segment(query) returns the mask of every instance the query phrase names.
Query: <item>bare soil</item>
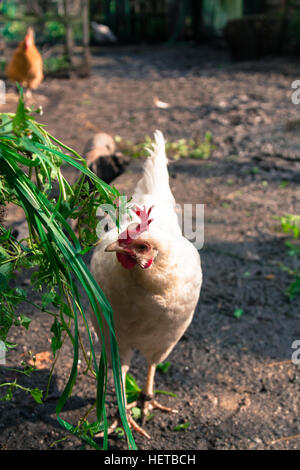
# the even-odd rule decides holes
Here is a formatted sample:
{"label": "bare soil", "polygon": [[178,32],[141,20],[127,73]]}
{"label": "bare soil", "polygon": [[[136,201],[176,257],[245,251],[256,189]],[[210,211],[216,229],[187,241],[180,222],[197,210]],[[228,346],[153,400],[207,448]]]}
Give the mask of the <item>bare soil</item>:
{"label": "bare soil", "polygon": [[[170,142],[180,138],[203,137],[206,131],[211,131],[216,149],[208,160],[182,159],[169,163],[170,183],[178,203],[205,203],[205,242],[201,252],[204,281],[198,307],[191,326],[169,357],[171,367],[167,373],[157,372],[156,387],[176,393],[176,398],[162,396],[160,401],[180,409],[180,415],[169,415],[159,412],[146,425],[151,441],[135,434],[137,446],[144,449],[300,449],[299,406],[300,366],[291,363],[292,341],[300,339],[299,298],[290,303],[284,292],[292,280],[280,267],[280,263],[296,268],[294,259],[288,255],[276,216],[288,213],[299,213],[300,149],[299,107],[291,102],[291,82],[300,77],[300,64],[291,59],[269,58],[256,62],[233,63],[225,51],[185,44],[177,47],[120,47],[94,50],[92,76],[85,79],[46,79],[32,99],[34,103],[43,105],[44,113],[40,119],[55,136],[80,152],[95,130],[101,130],[139,143],[159,127]],[[62,430],[56,419],[55,406],[68,378],[72,363],[72,347],[64,344],[51,384],[49,398],[41,405],[36,405],[32,398],[17,390],[12,401],[0,403],[0,449],[48,449],[53,442],[62,439],[52,449],[80,449],[83,443]],[[13,328],[9,339],[19,345],[8,354],[7,365],[16,368],[29,350],[35,353],[50,351],[50,327],[53,320],[46,314],[26,307],[25,313],[33,319],[29,331]],[[84,365],[82,361],[77,384],[62,416],[75,424],[95,400],[96,394],[94,380],[83,374]],[[28,377],[0,368],[0,382],[17,379],[20,384],[45,390],[51,364],[45,360],[45,368]],[[113,183],[129,196],[141,172],[141,161],[134,161],[128,171]],[[145,378],[146,366],[142,357],[135,355],[131,371],[140,385]],[[126,441],[112,436],[109,441],[110,448],[126,448]],[[4,110],[15,110],[14,90],[10,89]],[[154,96],[170,104],[169,109],[159,109],[153,105]],[[108,416],[116,414],[113,393],[109,393]],[[187,421],[191,425],[183,432],[174,431],[174,426]],[[30,274],[24,272],[16,278],[16,283],[26,283]],[[9,212],[7,222],[14,223],[19,215]],[[237,307],[245,312],[239,319],[233,315]]]}

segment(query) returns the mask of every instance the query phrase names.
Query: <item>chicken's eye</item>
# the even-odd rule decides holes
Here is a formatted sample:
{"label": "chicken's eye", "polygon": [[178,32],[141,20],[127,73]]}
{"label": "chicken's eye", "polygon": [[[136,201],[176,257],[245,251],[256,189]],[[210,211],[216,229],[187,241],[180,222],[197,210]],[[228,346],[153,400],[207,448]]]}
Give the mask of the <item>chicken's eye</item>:
{"label": "chicken's eye", "polygon": [[139,251],[143,252],[148,250],[148,245],[144,244],[141,244],[137,246],[138,251]]}

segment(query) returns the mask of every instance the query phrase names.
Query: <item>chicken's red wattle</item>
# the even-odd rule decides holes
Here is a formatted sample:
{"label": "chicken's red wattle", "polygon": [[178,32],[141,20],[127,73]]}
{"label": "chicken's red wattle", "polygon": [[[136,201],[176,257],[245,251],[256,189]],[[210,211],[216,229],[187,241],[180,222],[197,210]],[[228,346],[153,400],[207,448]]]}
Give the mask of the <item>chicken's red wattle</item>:
{"label": "chicken's red wattle", "polygon": [[129,255],[124,254],[122,253],[118,253],[117,251],[116,255],[118,260],[122,265],[125,269],[132,269],[137,263],[137,262],[134,258]]}

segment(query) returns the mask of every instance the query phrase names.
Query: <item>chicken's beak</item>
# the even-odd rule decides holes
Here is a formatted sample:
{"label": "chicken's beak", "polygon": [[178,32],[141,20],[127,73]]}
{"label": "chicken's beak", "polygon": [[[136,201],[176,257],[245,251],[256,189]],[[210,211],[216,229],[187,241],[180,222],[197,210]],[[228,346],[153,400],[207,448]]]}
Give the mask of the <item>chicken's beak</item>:
{"label": "chicken's beak", "polygon": [[116,241],[112,243],[107,246],[104,251],[107,252],[113,252],[121,250],[120,249],[120,245],[119,247],[118,241]]}

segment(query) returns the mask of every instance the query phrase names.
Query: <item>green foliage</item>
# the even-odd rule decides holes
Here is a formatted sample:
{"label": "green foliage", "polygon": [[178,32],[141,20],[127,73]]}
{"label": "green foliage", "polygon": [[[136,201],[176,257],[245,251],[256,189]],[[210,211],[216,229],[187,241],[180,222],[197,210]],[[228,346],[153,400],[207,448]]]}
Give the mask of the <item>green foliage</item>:
{"label": "green foliage", "polygon": [[141,389],[134,378],[131,374],[127,373],[126,376],[126,386],[125,384],[126,391],[126,395],[128,404],[137,400],[142,390]]}
{"label": "green foliage", "polygon": [[15,0],[3,0],[1,3],[0,7],[0,11],[1,13],[13,18],[16,14],[17,9],[16,2]]}
{"label": "green foliage", "polygon": [[115,432],[116,436],[117,434],[118,439],[123,439],[125,435],[123,428],[119,427],[117,427],[114,432]]}
{"label": "green foliage", "polygon": [[79,421],[78,425],[78,429],[80,429],[81,433],[85,436],[86,440],[93,439],[95,434],[96,434],[103,431],[104,430],[103,423],[95,422],[90,423],[87,419],[83,419]]}
{"label": "green foliage", "polygon": [[51,346],[53,354],[54,357],[56,353],[61,347],[62,345],[62,333],[63,327],[61,323],[57,320],[57,317],[55,317],[54,321],[50,330],[53,334],[53,336],[51,340]]}
{"label": "green foliage", "polygon": [[233,314],[234,317],[237,318],[237,319],[242,317],[244,313],[244,310],[240,308],[239,308],[235,309],[235,310]]}
{"label": "green foliage", "polygon": [[43,59],[43,65],[45,73],[53,73],[63,69],[69,69],[70,65],[67,56],[63,55],[64,56],[53,56],[46,58]]}
{"label": "green foliage", "polygon": [[[138,400],[139,396],[142,391],[142,390],[138,385],[136,381],[132,375],[128,373],[126,375],[126,392],[127,402],[130,403],[134,402],[134,401]],[[157,390],[157,389],[153,392],[156,394],[161,394],[173,397],[177,397],[175,393],[163,390]],[[162,363],[157,366],[157,369],[162,371],[166,373],[170,365],[169,361],[166,363]]]}
{"label": "green foliage", "polygon": [[131,413],[134,420],[137,420],[141,418],[142,412],[141,414],[141,409],[138,407],[134,407],[131,409]]}
{"label": "green foliage", "polygon": [[190,423],[188,422],[184,422],[186,423],[179,424],[175,426],[173,430],[176,431],[183,431],[187,429],[190,425]]}
{"label": "green foliage", "polygon": [[[38,388],[33,388],[33,389],[19,385],[16,379],[14,382],[4,383],[0,384],[0,391],[3,386],[6,394],[0,396],[0,401],[10,401],[13,397],[13,389],[19,389],[23,391],[31,394],[36,403],[42,404],[43,395],[43,391]],[[37,370],[35,366],[35,358],[29,351],[29,354],[33,362],[33,366],[28,364],[24,361],[22,361],[21,366],[24,368],[21,370],[10,368],[5,368],[9,371],[14,372],[28,376]],[[11,345],[14,347],[17,345]]]}
{"label": "green foliage", "polygon": [[[89,250],[97,240],[96,228],[97,222],[96,211],[100,203],[115,204],[120,194],[102,181],[88,169],[84,159],[74,151],[46,132],[43,126],[35,121],[34,115],[38,110],[25,108],[22,89],[16,114],[0,114],[0,203],[3,207],[10,203],[23,209],[28,227],[28,237],[20,241],[13,237],[10,230],[0,224],[0,339],[8,349],[14,346],[9,341],[9,330],[13,325],[29,329],[30,318],[17,312],[22,310],[22,304],[27,304],[53,316],[51,347],[56,360],[65,337],[73,344],[73,363],[69,379],[57,404],[57,419],[64,429],[81,438],[95,448],[100,448],[90,435],[94,428],[103,427],[104,433],[103,448],[107,448],[107,423],[105,402],[107,382],[107,354],[103,343],[100,362],[97,361],[85,311],[82,307],[82,296],[79,292],[79,285],[87,297],[98,322],[100,331],[103,332],[101,312],[109,326],[112,363],[117,401],[129,448],[136,448],[126,417],[119,356],[111,307],[83,261],[82,254]],[[91,361],[87,360],[87,368],[97,379],[97,423],[73,425],[61,418],[60,414],[76,382],[79,350],[78,315],[83,317],[89,341]],[[17,388],[30,393],[37,403],[42,402],[42,392],[38,389],[28,389],[14,382],[0,385],[6,389],[5,400],[11,399],[13,390]],[[25,289],[11,287],[11,281],[14,273],[26,269],[31,276],[31,284]],[[79,170],[77,180],[71,187],[61,172],[62,162]],[[81,219],[78,239],[66,219]],[[40,300],[35,303],[30,300],[32,290],[36,291]],[[84,350],[84,357],[88,357]]]}
{"label": "green foliage", "polygon": [[26,31],[26,23],[23,21],[13,21],[18,11],[18,7],[15,0],[3,0],[0,5],[0,13],[6,16],[9,20],[1,25],[1,34],[5,39],[10,40],[18,41],[22,39]]}
{"label": "green foliage", "polygon": [[27,28],[27,26],[25,22],[21,21],[7,21],[2,29],[1,33],[7,40],[20,41],[22,40],[26,32]]}
{"label": "green foliage", "polygon": [[165,362],[163,363],[159,363],[157,366],[157,370],[158,370],[164,373],[167,373],[171,364],[170,362]]}
{"label": "green foliage", "polygon": [[191,139],[180,139],[172,143],[166,143],[166,150],[169,157],[177,160],[181,158],[207,159],[211,156],[212,150],[216,149],[212,142],[212,135],[210,132],[206,132],[205,136],[203,141]]}
{"label": "green foliage", "polygon": [[153,392],[156,394],[160,394],[170,396],[176,398],[177,395],[174,393],[169,391],[163,390],[159,390],[157,389]]}
{"label": "green foliage", "polygon": [[45,41],[50,43],[52,42],[56,44],[59,41],[63,42],[65,38],[65,28],[64,24],[57,21],[46,21],[44,27],[43,32]]}
{"label": "green foliage", "polygon": [[277,220],[280,220],[281,226],[284,233],[292,233],[294,238],[295,239],[299,238],[300,232],[300,216],[298,215],[287,214],[287,215],[280,217],[276,217]]}
{"label": "green foliage", "polygon": [[13,395],[13,389],[16,388],[20,389],[25,392],[30,393],[36,403],[40,404],[44,403],[42,402],[43,392],[39,389],[37,388],[31,389],[27,387],[24,387],[18,384],[15,381],[11,383],[4,383],[0,384],[0,388],[2,387],[6,387],[6,391],[5,395],[1,396],[0,401],[9,401],[12,399]]}
{"label": "green foliage", "polygon": [[[285,216],[279,217],[275,217],[275,219],[280,221],[283,233],[292,234],[294,240],[299,240],[300,236],[300,215],[286,214]],[[287,271],[294,279],[290,286],[286,289],[286,293],[290,300],[292,300],[300,294],[300,269],[290,269],[283,265],[281,265],[281,269]],[[287,240],[285,244],[288,250],[289,255],[295,258],[299,265],[300,255],[300,246]]]}
{"label": "green foliage", "polygon": [[290,299],[291,300],[293,300],[296,296],[300,295],[300,271],[298,271],[296,275],[297,276],[296,278],[290,285],[286,291],[286,293]]}
{"label": "green foliage", "polygon": [[288,249],[288,253],[291,257],[292,256],[296,257],[300,255],[300,247],[296,245],[289,241],[287,241],[286,240],[285,245]]}
{"label": "green foliage", "polygon": [[[176,160],[183,158],[204,159],[209,159],[215,147],[212,143],[212,135],[210,132],[206,132],[205,136],[203,141],[196,139],[180,139],[174,142],[166,142],[166,151],[168,158]],[[134,144],[130,141],[124,140],[119,136],[116,136],[116,141],[120,150],[125,154],[134,158],[144,157],[148,156],[148,149],[152,142],[152,138],[146,135],[144,142],[138,144]]]}

